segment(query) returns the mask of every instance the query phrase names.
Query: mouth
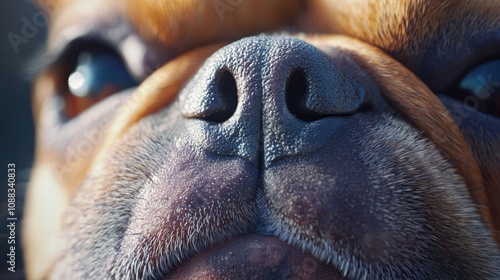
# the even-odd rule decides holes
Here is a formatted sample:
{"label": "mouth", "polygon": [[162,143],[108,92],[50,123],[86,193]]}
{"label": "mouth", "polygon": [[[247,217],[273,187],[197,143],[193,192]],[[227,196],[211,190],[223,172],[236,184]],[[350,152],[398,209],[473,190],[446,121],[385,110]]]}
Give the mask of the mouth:
{"label": "mouth", "polygon": [[164,279],[293,279],[344,279],[341,274],[332,267],[295,247],[284,242],[275,237],[256,233],[250,234],[227,240],[212,247],[196,255],[182,263],[179,267],[174,268]]}
{"label": "mouth", "polygon": [[[222,158],[209,153],[195,156],[191,151],[175,153],[169,158],[177,164],[169,165],[151,179],[152,186],[145,186],[139,194],[125,233],[118,258],[111,274],[121,276],[134,274],[143,279],[287,279],[295,277],[302,279],[343,279],[339,270],[332,264],[319,257],[332,253],[328,248],[312,245],[313,241],[321,239],[316,235],[303,229],[308,225],[293,225],[311,215],[323,216],[325,213],[315,213],[311,210],[294,210],[274,209],[264,196],[273,194],[264,192],[262,185],[273,182],[275,178],[263,178],[255,165],[243,159],[225,159],[224,164],[220,163]],[[329,203],[329,197],[324,202],[320,201],[313,202],[315,207]],[[279,216],[276,212],[286,211],[290,216]],[[310,226],[321,231],[328,228],[315,225]],[[308,192],[292,194],[297,199]],[[302,202],[298,207],[306,206],[309,202]],[[297,214],[296,221],[291,217],[293,213]],[[296,208],[291,204],[285,207]],[[297,175],[305,171],[296,171]],[[287,186],[291,182],[284,182]]]}
{"label": "mouth", "polygon": [[[372,208],[366,189],[367,182],[357,174],[360,169],[353,170],[353,175],[341,166],[342,162],[328,155],[328,168],[324,168],[325,162],[324,151],[298,157],[283,158],[265,167],[260,166],[243,158],[222,156],[209,152],[198,152],[188,147],[169,152],[169,157],[137,195],[112,274],[118,276],[136,275],[145,279],[288,279],[295,277],[299,279],[344,279],[362,271],[360,261],[377,262],[366,257],[389,262],[389,256],[397,257],[395,248],[384,241],[399,239],[390,231],[377,235],[372,232],[381,232],[387,225],[374,207],[370,212],[361,209],[354,212],[352,205],[364,204],[367,208]],[[349,185],[343,184],[356,176],[359,184]]]}

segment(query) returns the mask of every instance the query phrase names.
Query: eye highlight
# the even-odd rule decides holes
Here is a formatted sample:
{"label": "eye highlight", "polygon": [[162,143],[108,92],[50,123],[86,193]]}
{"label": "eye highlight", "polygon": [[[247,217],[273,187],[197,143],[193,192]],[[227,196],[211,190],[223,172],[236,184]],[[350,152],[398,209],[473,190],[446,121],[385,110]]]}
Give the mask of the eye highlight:
{"label": "eye highlight", "polygon": [[480,64],[468,72],[460,81],[457,88],[452,92],[451,97],[463,102],[468,105],[480,111],[495,117],[500,117],[500,59],[494,59]]}
{"label": "eye highlight", "polygon": [[101,100],[112,94],[136,85],[138,83],[132,78],[122,60],[115,52],[108,48],[104,47],[94,47],[84,48],[72,54],[73,66],[68,67],[66,73],[62,73],[61,82],[65,83],[62,89],[66,115],[69,118],[73,118],[86,109]]}

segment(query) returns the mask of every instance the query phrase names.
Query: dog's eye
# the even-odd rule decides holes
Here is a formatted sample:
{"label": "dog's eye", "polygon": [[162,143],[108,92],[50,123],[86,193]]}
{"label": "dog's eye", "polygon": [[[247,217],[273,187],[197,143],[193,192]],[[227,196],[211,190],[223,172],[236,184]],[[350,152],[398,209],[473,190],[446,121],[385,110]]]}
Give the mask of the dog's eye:
{"label": "dog's eye", "polygon": [[480,111],[496,117],[500,117],[500,59],[485,62],[477,66],[468,72],[466,74],[459,83],[457,89],[452,92],[452,97]]}
{"label": "dog's eye", "polygon": [[136,85],[136,81],[132,78],[120,57],[112,50],[104,48],[92,48],[80,50],[74,54],[74,62],[68,69],[65,80],[64,99],[66,114],[68,118],[72,118],[97,102],[112,94],[122,90]]}

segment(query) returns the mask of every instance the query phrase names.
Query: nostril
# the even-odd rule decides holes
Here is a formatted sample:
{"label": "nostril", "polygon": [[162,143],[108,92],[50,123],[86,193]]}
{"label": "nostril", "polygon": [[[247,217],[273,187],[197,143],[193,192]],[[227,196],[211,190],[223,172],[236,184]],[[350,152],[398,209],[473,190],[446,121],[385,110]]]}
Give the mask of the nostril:
{"label": "nostril", "polygon": [[223,69],[221,75],[220,73],[220,78],[217,84],[219,90],[225,98],[228,103],[228,105],[232,105],[229,107],[234,107],[234,109],[236,109],[237,101],[237,89],[236,82],[234,78],[234,77],[230,71],[226,69]]}
{"label": "nostril", "polygon": [[306,108],[306,101],[309,85],[306,74],[303,69],[295,68],[291,73],[287,82],[285,92],[286,103],[289,111],[299,119],[306,121],[312,121],[320,119],[322,116],[314,113]]}
{"label": "nostril", "polygon": [[[330,69],[322,70],[322,68],[314,65],[309,67],[297,67],[293,68],[288,77],[284,94],[287,108],[292,115],[301,120],[310,122],[333,116],[343,116],[353,114],[360,109],[365,99],[365,90],[355,82],[337,70],[333,64],[330,64]],[[370,107],[362,108],[370,111]]]}
{"label": "nostril", "polygon": [[208,121],[221,123],[229,119],[234,113],[236,111],[238,99],[236,82],[232,73],[227,69],[221,69],[217,76],[216,85],[217,94],[220,98],[222,102],[222,105],[219,110],[216,110],[205,116],[203,119]]}
{"label": "nostril", "polygon": [[202,120],[212,124],[225,122],[233,116],[237,108],[238,98],[238,91],[235,79],[231,71],[228,68],[225,67],[214,70],[210,68],[202,70],[194,77],[190,81],[184,88],[180,96],[181,106],[181,111],[184,117]]}

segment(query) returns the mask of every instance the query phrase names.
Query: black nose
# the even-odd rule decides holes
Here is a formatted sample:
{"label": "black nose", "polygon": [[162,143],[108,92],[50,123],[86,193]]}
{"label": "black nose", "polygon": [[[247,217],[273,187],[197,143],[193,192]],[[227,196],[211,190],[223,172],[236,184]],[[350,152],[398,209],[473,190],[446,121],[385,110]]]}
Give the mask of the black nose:
{"label": "black nose", "polygon": [[242,39],[221,49],[208,59],[195,76],[186,86],[180,94],[181,110],[185,117],[194,121],[192,130],[197,131],[197,135],[207,135],[199,143],[214,152],[245,157],[253,161],[258,154],[259,140],[263,142],[265,160],[271,161],[276,158],[316,149],[322,142],[321,138],[328,138],[335,129],[331,127],[322,131],[322,127],[333,121],[335,117],[354,113],[362,105],[365,95],[364,90],[352,81],[323,53],[314,47],[298,39],[281,36],[259,36]]}

